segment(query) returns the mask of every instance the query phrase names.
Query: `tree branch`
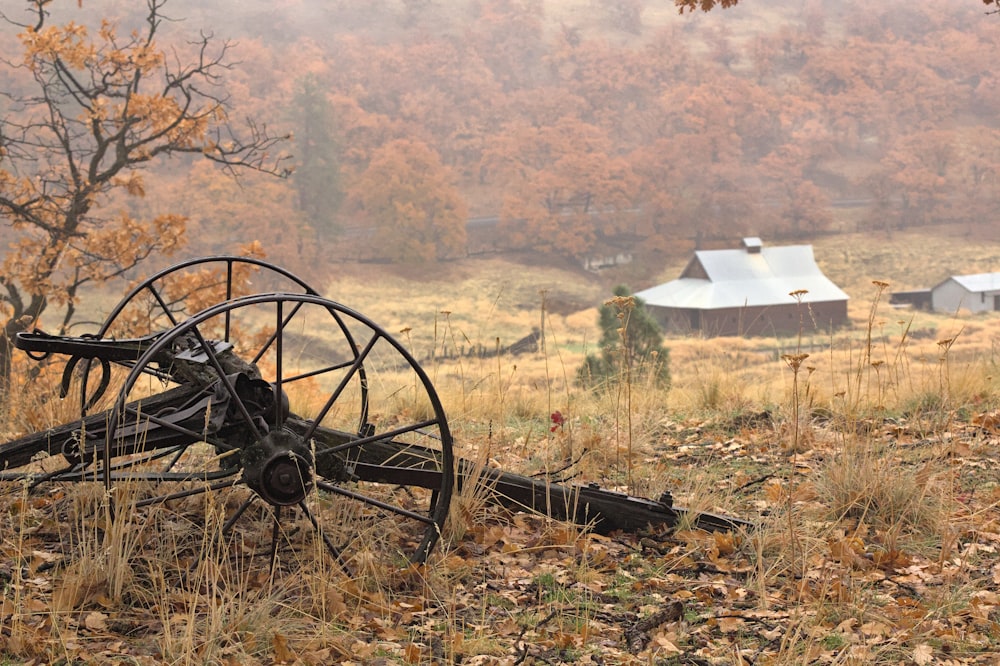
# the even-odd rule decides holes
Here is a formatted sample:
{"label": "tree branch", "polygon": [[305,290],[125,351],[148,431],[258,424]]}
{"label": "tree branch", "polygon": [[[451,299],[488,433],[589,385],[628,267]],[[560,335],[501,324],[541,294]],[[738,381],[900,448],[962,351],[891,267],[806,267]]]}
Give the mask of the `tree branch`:
{"label": "tree branch", "polygon": [[[99,213],[117,188],[131,188],[134,180],[123,177],[162,157],[177,154],[198,154],[234,174],[244,168],[285,177],[290,172],[277,148],[288,136],[270,136],[266,125],[251,120],[238,132],[229,122],[223,74],[232,67],[229,41],[216,42],[204,32],[193,42],[187,58],[173,48],[170,59],[156,46],[165,0],[146,0],[145,27],[119,41],[114,26],[105,25],[93,38],[77,26],[71,30],[48,26],[50,0],[28,0],[32,21],[20,34],[26,56],[23,65],[0,60],[11,72],[29,71],[36,93],[27,95],[0,92],[9,100],[7,117],[0,119],[0,169],[0,212],[10,219],[17,237],[1,268],[0,301],[10,304],[17,316],[39,317],[50,302],[66,305],[60,330],[70,327],[79,286],[120,276],[157,253],[169,253],[184,241],[183,219],[173,215],[142,222],[123,215],[118,226]],[[0,339],[0,382],[9,373],[9,339]],[[3,328],[8,335],[20,325],[11,318]],[[126,194],[142,195],[139,187]],[[0,19],[16,23],[1,13]]]}

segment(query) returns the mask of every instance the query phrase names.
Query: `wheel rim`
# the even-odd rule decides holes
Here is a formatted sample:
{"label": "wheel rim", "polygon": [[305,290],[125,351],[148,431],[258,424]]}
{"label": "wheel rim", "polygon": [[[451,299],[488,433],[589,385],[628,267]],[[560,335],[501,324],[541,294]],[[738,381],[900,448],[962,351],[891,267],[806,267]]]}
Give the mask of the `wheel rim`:
{"label": "wheel rim", "polygon": [[[274,509],[273,554],[283,507],[296,507],[298,515],[313,524],[331,552],[348,566],[357,552],[374,549],[399,562],[423,562],[438,539],[446,516],[454,483],[451,435],[439,398],[418,361],[386,331],[355,311],[312,294],[266,294],[238,298],[206,309],[159,336],[129,372],[111,412],[101,467],[113,472],[102,476],[108,486],[130,474],[157,481],[195,467],[194,474],[206,478],[226,477],[215,485],[246,485],[254,491],[254,499]],[[207,403],[201,403],[203,429],[194,433],[196,404],[190,417],[144,414],[143,396],[163,388],[149,385],[167,354],[174,354],[185,345],[191,346],[184,358],[198,357],[217,379],[206,391],[215,391]],[[179,452],[167,472],[152,472],[131,468],[126,473],[112,471],[133,456],[145,462],[153,450],[172,446]],[[250,340],[232,341],[234,351],[220,350],[212,342],[235,321],[246,331],[252,322],[263,329]],[[229,470],[211,469],[190,450],[197,442],[177,445],[172,438],[202,441],[214,449],[207,461],[222,457],[235,466]],[[332,348],[324,335],[335,330],[340,347]],[[147,501],[163,501],[174,496],[165,492]],[[169,372],[191,373],[181,362]],[[241,365],[230,357],[233,353],[250,364]],[[226,407],[204,407],[213,401]]]}

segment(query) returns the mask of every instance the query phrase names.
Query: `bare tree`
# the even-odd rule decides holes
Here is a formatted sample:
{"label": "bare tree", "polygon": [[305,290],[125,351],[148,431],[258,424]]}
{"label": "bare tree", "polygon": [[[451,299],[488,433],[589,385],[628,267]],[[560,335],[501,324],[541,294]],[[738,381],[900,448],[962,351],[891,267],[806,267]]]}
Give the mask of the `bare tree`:
{"label": "bare tree", "polygon": [[170,155],[193,154],[212,160],[228,170],[249,169],[286,176],[284,156],[270,154],[285,137],[270,135],[266,127],[250,121],[238,132],[229,121],[223,75],[233,66],[229,59],[232,44],[202,33],[196,40],[166,53],[157,43],[166,0],[146,0],[142,26],[121,37],[114,23],[105,20],[93,36],[82,24],[50,25],[50,0],[27,0],[29,23],[1,13],[0,18],[18,29],[23,61],[0,61],[14,76],[20,91],[1,93],[7,100],[6,115],[0,119],[0,218],[9,228],[13,241],[0,270],[0,304],[5,322],[0,337],[0,387],[9,379],[12,336],[32,325],[52,305],[64,307],[55,329],[63,334],[73,319],[79,287],[89,282],[102,282],[125,273],[155,253],[169,253],[184,244],[184,217],[166,214],[147,220],[136,219],[126,210],[112,210],[111,195],[143,196],[143,168]]}

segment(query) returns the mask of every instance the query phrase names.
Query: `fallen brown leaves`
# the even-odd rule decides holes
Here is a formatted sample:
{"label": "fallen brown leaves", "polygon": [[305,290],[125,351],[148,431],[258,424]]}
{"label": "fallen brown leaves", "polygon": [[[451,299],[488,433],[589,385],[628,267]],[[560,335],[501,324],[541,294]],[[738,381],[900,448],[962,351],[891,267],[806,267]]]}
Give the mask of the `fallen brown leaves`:
{"label": "fallen brown leaves", "polygon": [[[16,492],[5,500],[0,567],[0,654],[20,663],[63,663],[374,664],[769,664],[798,663],[952,664],[995,663],[1000,647],[1000,440],[995,415],[987,413],[932,436],[901,422],[868,423],[863,444],[890,458],[901,476],[912,471],[919,493],[934,493],[944,519],[931,531],[904,515],[894,522],[862,502],[858,511],[832,516],[822,476],[842,455],[844,435],[833,426],[813,426],[809,449],[790,454],[774,444],[774,432],[760,422],[734,430],[713,430],[710,424],[674,424],[664,429],[648,460],[680,492],[682,476],[733,514],[760,518],[761,530],[752,534],[713,534],[689,529],[603,536],[540,517],[486,506],[461,538],[444,544],[427,566],[398,571],[386,566],[382,577],[352,580],[334,567],[316,573],[316,563],[287,564],[271,578],[259,557],[250,571],[216,571],[191,587],[142,579],[125,597],[110,599],[106,580],[92,574],[80,581],[58,525],[53,523],[51,497],[40,503]],[[165,557],[151,538],[135,558],[155,562]]]}

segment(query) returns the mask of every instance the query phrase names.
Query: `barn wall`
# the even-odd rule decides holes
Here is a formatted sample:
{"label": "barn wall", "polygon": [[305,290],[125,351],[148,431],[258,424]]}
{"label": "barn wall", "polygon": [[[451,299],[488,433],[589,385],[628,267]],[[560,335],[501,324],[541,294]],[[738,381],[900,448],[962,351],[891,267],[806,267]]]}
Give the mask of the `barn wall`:
{"label": "barn wall", "polygon": [[969,292],[956,281],[949,279],[935,287],[932,291],[932,307],[935,311],[946,312],[955,312],[961,307],[969,308],[969,303],[974,300]]}
{"label": "barn wall", "polygon": [[696,332],[709,337],[717,336],[794,334],[800,331],[804,333],[821,332],[841,326],[847,322],[847,301],[832,301],[805,305],[792,304],[697,311],[688,309],[668,308],[647,305],[647,309],[659,322],[666,332],[681,334]]}
{"label": "barn wall", "polygon": [[662,329],[666,332],[673,334],[684,335],[689,334],[698,330],[697,321],[692,321],[692,315],[689,311],[682,309],[658,306],[654,306],[647,303],[645,307],[647,311],[656,319]]}

